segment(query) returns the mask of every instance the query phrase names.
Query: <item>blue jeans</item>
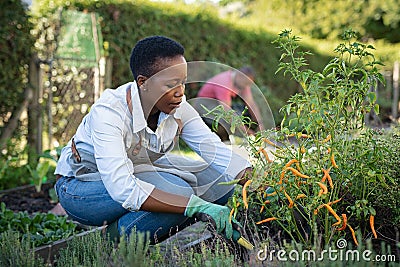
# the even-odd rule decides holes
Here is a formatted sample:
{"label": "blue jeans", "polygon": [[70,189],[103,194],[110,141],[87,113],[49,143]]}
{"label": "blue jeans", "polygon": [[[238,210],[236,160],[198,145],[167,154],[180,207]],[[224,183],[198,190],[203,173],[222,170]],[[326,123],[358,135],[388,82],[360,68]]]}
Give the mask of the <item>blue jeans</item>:
{"label": "blue jeans", "polygon": [[[87,225],[99,226],[112,223],[117,221],[119,234],[125,232],[128,236],[135,227],[137,232],[150,232],[150,242],[155,243],[164,240],[164,239],[194,222],[194,218],[189,218],[181,214],[162,213],[143,211],[137,211],[131,212],[123,208],[121,204],[113,200],[108,193],[102,181],[95,181],[87,182],[81,181],[72,177],[61,177],[57,182],[55,187],[60,203],[72,219],[80,223]],[[189,197],[194,192],[188,183],[177,176],[164,172],[142,172],[134,175],[139,179],[153,184],[159,189],[171,193],[182,195]],[[233,193],[233,189],[212,203],[223,205],[227,203],[228,199]]]}

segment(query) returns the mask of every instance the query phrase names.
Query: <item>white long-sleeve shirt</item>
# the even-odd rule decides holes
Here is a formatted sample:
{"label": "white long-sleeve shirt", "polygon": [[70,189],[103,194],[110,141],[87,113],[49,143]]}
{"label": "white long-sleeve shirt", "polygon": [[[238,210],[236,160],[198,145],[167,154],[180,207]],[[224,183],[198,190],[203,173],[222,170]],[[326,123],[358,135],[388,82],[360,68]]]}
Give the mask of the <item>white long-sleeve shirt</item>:
{"label": "white long-sleeve shirt", "polygon": [[[154,133],[147,125],[142,108],[137,86],[135,82],[131,82],[114,89],[107,89],[91,108],[89,113],[85,116],[78,128],[74,137],[78,150],[82,149],[94,155],[96,163],[101,179],[110,195],[115,201],[121,203],[123,207],[129,210],[138,210],[151,193],[155,186],[149,183],[139,180],[135,175],[135,164],[128,155],[129,149],[140,140],[139,134],[146,139],[141,141],[141,145],[148,149],[157,153],[164,153],[166,148],[170,147],[177,133],[178,126],[177,119],[182,122],[181,137],[188,145],[192,149],[203,158],[205,162],[211,165],[222,174],[226,174],[228,180],[234,179],[241,171],[250,166],[247,160],[234,153],[224,144],[220,141],[219,137],[210,130],[192,106],[185,101],[179,106],[173,114],[166,114],[162,112],[159,117],[157,129]],[[63,149],[55,171],[56,174],[70,177],[75,176],[68,162],[72,154],[71,141]],[[126,100],[126,90],[131,87],[132,114],[129,110]]]}

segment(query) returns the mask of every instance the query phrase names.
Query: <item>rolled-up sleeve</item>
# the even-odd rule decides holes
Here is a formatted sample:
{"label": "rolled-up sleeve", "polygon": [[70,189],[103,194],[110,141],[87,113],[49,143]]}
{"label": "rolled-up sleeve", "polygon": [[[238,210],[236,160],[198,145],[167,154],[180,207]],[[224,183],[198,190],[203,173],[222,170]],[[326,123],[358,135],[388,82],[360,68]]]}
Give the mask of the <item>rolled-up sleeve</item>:
{"label": "rolled-up sleeve", "polygon": [[92,132],[91,137],[93,144],[96,163],[103,182],[112,199],[122,204],[123,207],[129,210],[139,210],[143,203],[151,193],[155,186],[146,182],[140,180],[134,176],[134,169],[132,161],[128,158],[124,141],[124,133],[125,129],[124,118],[125,114],[120,114],[115,110],[103,105],[96,105],[91,111],[90,123]]}

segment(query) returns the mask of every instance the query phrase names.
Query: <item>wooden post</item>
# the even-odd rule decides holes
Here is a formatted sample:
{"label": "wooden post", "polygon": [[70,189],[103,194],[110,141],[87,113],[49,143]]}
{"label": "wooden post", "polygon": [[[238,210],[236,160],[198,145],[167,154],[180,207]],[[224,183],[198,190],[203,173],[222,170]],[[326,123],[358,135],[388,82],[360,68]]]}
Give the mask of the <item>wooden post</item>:
{"label": "wooden post", "polygon": [[40,64],[38,59],[35,55],[31,60],[29,67],[29,86],[32,92],[32,101],[30,101],[28,108],[28,134],[27,138],[28,146],[28,164],[33,167],[37,164],[38,155],[42,152],[42,125],[43,121],[42,114],[42,107],[40,102],[42,97],[42,78]]}
{"label": "wooden post", "polygon": [[397,120],[399,107],[399,62],[397,61],[394,62],[393,73],[393,93],[392,112],[392,116],[393,120]]}
{"label": "wooden post", "polygon": [[112,85],[112,63],[113,65],[112,58],[110,57],[106,57],[105,69],[104,86],[105,90],[107,88],[113,88]]}

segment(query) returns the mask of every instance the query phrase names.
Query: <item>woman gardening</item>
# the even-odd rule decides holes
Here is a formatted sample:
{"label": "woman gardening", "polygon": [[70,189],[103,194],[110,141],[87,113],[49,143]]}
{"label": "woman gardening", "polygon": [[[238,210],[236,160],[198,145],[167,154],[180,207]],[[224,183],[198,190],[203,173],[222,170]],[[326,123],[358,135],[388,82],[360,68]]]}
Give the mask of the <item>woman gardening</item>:
{"label": "woman gardening", "polygon": [[[130,58],[130,67],[135,80],[113,90],[107,89],[91,108],[80,124],[74,136],[63,150],[55,172],[59,178],[55,186],[61,205],[72,219],[84,224],[99,226],[106,224],[111,225],[117,229],[119,234],[125,232],[128,236],[134,228],[139,232],[150,232],[150,242],[155,243],[161,241],[173,233],[193,223],[196,217],[212,219],[215,223],[216,231],[229,239],[236,233],[229,218],[230,209],[225,205],[233,192],[234,186],[220,185],[219,182],[227,182],[243,177],[241,184],[245,182],[244,175],[251,170],[248,162],[225,146],[217,136],[208,128],[195,110],[185,100],[184,92],[187,75],[187,66],[182,45],[171,39],[161,36],[152,36],[139,41],[133,49]],[[168,153],[174,146],[178,136],[191,148],[202,157],[203,162]]]}

